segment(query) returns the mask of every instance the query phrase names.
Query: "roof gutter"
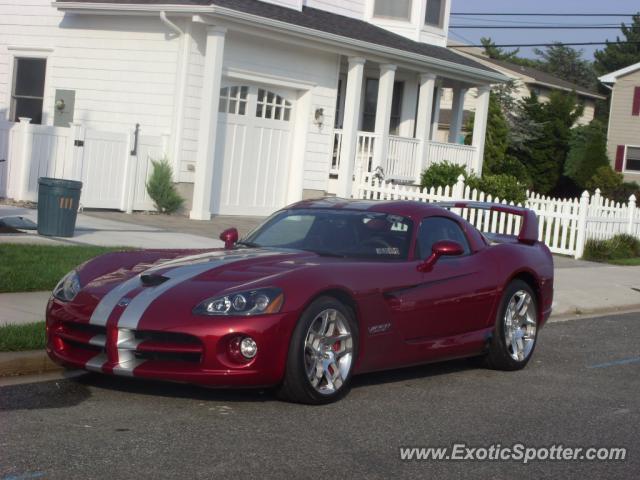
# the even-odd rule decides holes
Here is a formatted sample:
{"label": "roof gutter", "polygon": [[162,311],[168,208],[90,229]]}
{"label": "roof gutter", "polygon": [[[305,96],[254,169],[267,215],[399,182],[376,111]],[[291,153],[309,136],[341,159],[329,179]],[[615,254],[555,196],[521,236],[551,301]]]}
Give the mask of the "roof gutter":
{"label": "roof gutter", "polygon": [[[214,5],[206,6],[162,5],[162,10],[166,12],[185,13],[197,13],[213,15],[226,19],[233,20],[254,25],[258,24],[262,27],[269,27],[306,37],[311,36],[341,46],[348,45],[353,48],[376,52],[381,55],[401,58],[412,63],[419,63],[452,72],[461,73],[484,81],[505,82],[510,79],[497,71],[489,71],[427,56],[346,37],[289,23]],[[72,2],[65,2],[53,1],[52,5],[58,9],[79,12],[83,11],[124,12],[158,12],[158,5]]]}
{"label": "roof gutter", "polygon": [[533,79],[530,83],[535,85],[539,85],[551,88],[552,89],[560,90],[568,92],[575,92],[579,95],[596,99],[604,100],[608,97],[599,94],[587,92],[582,90],[575,89],[571,89],[571,88],[545,82],[540,81]]}

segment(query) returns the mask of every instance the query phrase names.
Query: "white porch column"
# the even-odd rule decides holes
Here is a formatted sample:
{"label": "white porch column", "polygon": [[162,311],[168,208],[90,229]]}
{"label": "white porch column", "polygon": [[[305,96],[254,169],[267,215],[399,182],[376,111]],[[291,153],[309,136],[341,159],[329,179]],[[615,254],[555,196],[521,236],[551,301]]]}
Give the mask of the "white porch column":
{"label": "white porch column", "polygon": [[351,195],[353,180],[352,181],[357,148],[357,139],[364,70],[365,59],[360,57],[350,57],[349,61],[347,83],[345,97],[345,102],[343,126],[343,136],[339,169],[339,175],[337,187],[337,196],[345,198],[349,198]]}
{"label": "white porch column", "polygon": [[396,67],[395,65],[387,64],[380,65],[380,73],[376,112],[375,131],[377,136],[374,146],[374,155],[372,168],[375,170],[376,167],[384,165],[388,151],[390,120],[392,106]]}
{"label": "white porch column", "polygon": [[419,151],[419,170],[417,176],[427,167],[428,160],[427,157],[428,150],[425,143],[431,139],[432,121],[436,75],[427,73],[419,76],[420,89],[419,93],[418,108],[416,124],[416,138],[421,140]]}
{"label": "white porch column", "polygon": [[452,110],[451,121],[448,139],[449,143],[458,143],[458,139],[462,129],[464,106],[464,99],[467,89],[460,87],[454,87],[453,92]]}
{"label": "white porch column", "polygon": [[442,87],[437,85],[436,84],[434,92],[434,103],[432,115],[432,122],[430,140],[437,140],[438,136],[440,117],[440,112],[442,93]]}
{"label": "white porch column", "polygon": [[215,147],[216,143],[218,108],[221,84],[226,28],[208,25],[207,30],[206,52],[204,61],[205,65],[201,104],[198,141],[198,150],[196,162],[193,198],[193,205],[190,214],[190,219],[201,220],[209,220],[211,216],[212,188],[214,177]]}
{"label": "white porch column", "polygon": [[488,116],[490,93],[490,86],[483,86],[478,88],[478,96],[477,98],[472,141],[472,145],[476,148],[476,156],[475,167],[477,175],[481,175],[483,163],[486,131],[488,120]]}

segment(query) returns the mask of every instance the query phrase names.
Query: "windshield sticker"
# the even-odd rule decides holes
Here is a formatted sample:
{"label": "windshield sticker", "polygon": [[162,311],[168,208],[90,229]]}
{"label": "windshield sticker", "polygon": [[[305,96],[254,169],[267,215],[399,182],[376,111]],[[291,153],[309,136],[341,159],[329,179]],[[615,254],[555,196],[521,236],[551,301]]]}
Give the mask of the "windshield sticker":
{"label": "windshield sticker", "polygon": [[385,248],[376,248],[376,253],[379,255],[392,255],[396,256],[400,255],[400,249],[398,248],[392,247],[389,247]]}

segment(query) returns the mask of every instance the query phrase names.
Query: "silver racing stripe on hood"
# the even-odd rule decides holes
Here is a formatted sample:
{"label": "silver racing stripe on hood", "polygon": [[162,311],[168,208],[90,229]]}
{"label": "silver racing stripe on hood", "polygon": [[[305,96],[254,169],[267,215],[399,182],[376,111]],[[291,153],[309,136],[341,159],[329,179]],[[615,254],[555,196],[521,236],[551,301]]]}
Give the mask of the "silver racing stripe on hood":
{"label": "silver racing stripe on hood", "polygon": [[247,253],[232,252],[209,253],[195,255],[172,260],[147,270],[125,281],[106,294],[98,304],[91,317],[90,324],[106,326],[109,317],[120,301],[129,293],[141,286],[140,276],[162,271],[162,276],[170,279],[155,287],[147,287],[128,303],[118,322],[118,328],[136,329],[139,322],[146,309],[159,297],[167,291],[183,282],[224,264],[228,264],[252,258],[280,255],[291,252],[272,250],[255,250]]}

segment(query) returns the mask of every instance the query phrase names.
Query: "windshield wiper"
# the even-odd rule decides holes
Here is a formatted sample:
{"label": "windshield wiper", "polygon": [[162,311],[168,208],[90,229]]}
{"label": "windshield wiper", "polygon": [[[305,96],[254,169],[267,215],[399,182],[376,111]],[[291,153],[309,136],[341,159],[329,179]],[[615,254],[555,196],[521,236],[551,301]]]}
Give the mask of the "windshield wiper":
{"label": "windshield wiper", "polygon": [[299,249],[301,250],[313,253],[319,255],[317,256],[326,257],[341,258],[345,258],[348,256],[344,254],[340,254],[333,252],[329,251],[325,251],[308,249]]}
{"label": "windshield wiper", "polygon": [[235,245],[245,246],[251,248],[258,248],[261,246],[256,243],[248,241],[239,241],[235,243],[237,244]]}

